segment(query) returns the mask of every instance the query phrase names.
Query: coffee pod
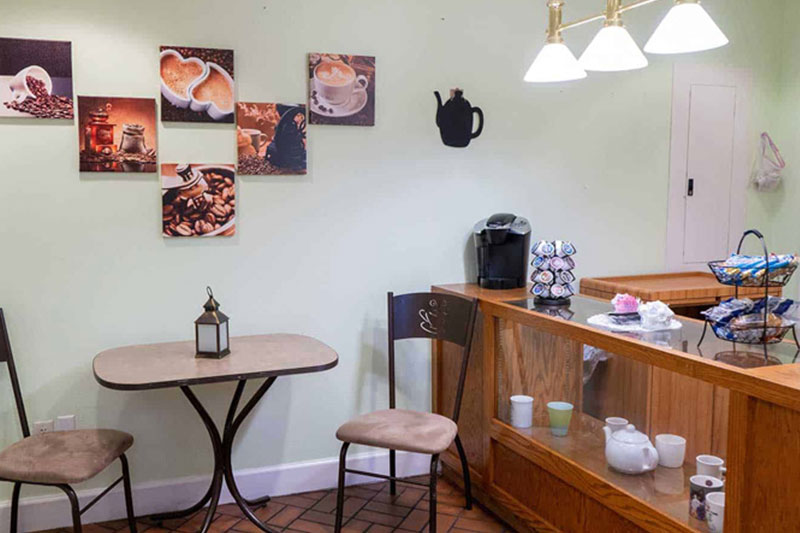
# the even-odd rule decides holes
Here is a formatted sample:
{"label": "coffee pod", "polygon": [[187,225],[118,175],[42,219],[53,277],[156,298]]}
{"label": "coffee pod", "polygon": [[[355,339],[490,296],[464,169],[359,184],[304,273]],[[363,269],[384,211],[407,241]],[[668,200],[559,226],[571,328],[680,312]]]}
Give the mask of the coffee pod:
{"label": "coffee pod", "polygon": [[568,296],[566,292],[565,285],[555,284],[550,287],[550,292],[552,297],[557,298],[562,298]]}
{"label": "coffee pod", "polygon": [[558,278],[561,282],[565,284],[569,284],[575,281],[575,277],[571,270],[565,270],[558,273]]}
{"label": "coffee pod", "polygon": [[559,257],[554,257],[550,259],[549,264],[550,268],[555,271],[559,271],[565,269],[566,263],[563,258]]}
{"label": "coffee pod", "polygon": [[532,287],[531,292],[533,295],[542,298],[550,298],[550,291],[548,286],[544,284],[538,283]]}
{"label": "coffee pod", "polygon": [[563,285],[565,290],[565,297],[570,297],[574,295],[575,294],[574,289],[571,283],[567,283]]}
{"label": "coffee pod", "polygon": [[555,245],[548,241],[543,240],[536,243],[531,251],[535,255],[539,255],[547,257],[553,256],[555,253]]}
{"label": "coffee pod", "polygon": [[565,263],[564,270],[571,270],[575,268],[575,263],[572,257],[565,257],[563,259]]}
{"label": "coffee pod", "polygon": [[568,241],[555,241],[555,252],[557,256],[562,257],[566,257],[574,255],[576,251],[573,245]]}
{"label": "coffee pod", "polygon": [[551,284],[554,280],[554,274],[549,270],[539,270],[535,275],[533,281],[537,283],[546,284]]}
{"label": "coffee pod", "polygon": [[541,270],[545,270],[551,267],[549,265],[550,260],[543,256],[535,256],[531,264],[534,269]]}

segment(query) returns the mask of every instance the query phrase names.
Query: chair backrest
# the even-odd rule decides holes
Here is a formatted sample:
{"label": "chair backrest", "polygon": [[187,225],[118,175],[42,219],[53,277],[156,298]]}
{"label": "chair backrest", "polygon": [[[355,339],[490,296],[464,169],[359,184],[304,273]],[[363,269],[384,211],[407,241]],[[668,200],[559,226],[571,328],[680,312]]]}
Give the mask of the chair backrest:
{"label": "chair backrest", "polygon": [[462,347],[462,359],[452,419],[457,422],[461,404],[478,305],[477,300],[439,293],[413,293],[396,296],[390,291],[388,297],[389,373],[389,392],[390,408],[395,408],[395,357],[394,344],[396,340],[416,338],[426,338],[451,342]]}
{"label": "chair backrest", "polygon": [[26,438],[30,436],[30,431],[24,405],[20,386],[14,363],[12,351],[7,328],[2,307],[0,309],[0,363],[5,362],[8,367],[9,375],[23,435]]}

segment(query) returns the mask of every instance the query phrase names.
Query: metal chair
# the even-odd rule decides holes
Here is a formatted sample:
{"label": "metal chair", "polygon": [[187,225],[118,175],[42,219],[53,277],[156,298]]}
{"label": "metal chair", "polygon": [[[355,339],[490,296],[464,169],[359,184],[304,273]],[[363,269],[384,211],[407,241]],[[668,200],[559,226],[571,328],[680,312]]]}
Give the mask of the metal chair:
{"label": "metal chair", "polygon": [[[31,436],[3,312],[0,307],[0,363],[5,362],[8,366],[9,375],[21,426],[23,439],[0,451],[0,481],[13,482],[10,523],[10,533],[17,533],[20,493],[23,484],[49,486],[56,487],[65,493],[70,501],[74,533],[82,533],[81,516],[119,483],[123,481],[129,529],[131,533],[136,533],[128,463],[124,452],[134,443],[131,434],[109,429],[61,431]],[[71,485],[91,479],[117,459],[121,462],[122,476],[81,509],[77,496]]]}
{"label": "metal chair", "polygon": [[[477,310],[477,301],[439,293],[415,293],[395,296],[391,291],[388,295],[388,339],[389,409],[362,415],[342,425],[335,436],[343,442],[340,453],[335,532],[339,533],[342,529],[345,482],[346,472],[390,480],[390,494],[396,494],[396,482],[400,482],[426,487],[430,492],[429,531],[436,532],[436,498],[437,466],[439,457],[454,441],[460,457],[464,479],[466,509],[472,508],[470,475],[466,457],[458,432],[458,420],[465,381]],[[395,394],[395,340],[425,338],[448,341],[464,348],[452,419],[437,414],[397,409]],[[389,449],[389,475],[346,468],[346,455],[349,447],[352,443]],[[429,484],[399,479],[396,475],[396,450],[427,454],[431,455]]]}

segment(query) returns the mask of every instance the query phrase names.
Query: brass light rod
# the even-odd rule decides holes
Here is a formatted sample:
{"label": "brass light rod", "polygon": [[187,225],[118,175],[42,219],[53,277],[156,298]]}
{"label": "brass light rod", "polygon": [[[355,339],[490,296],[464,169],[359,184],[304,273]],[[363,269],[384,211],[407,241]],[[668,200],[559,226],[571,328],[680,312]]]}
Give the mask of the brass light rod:
{"label": "brass light rod", "polygon": [[[606,18],[608,10],[600,14],[591,16],[572,22],[560,24],[558,27],[558,32],[577,27],[592,22]],[[639,0],[630,4],[622,6],[623,5],[618,5],[616,12],[617,15],[633,9],[653,3],[660,0]],[[558,6],[559,10],[563,3]],[[611,0],[608,4],[612,4]],[[691,3],[693,0],[689,0]]]}

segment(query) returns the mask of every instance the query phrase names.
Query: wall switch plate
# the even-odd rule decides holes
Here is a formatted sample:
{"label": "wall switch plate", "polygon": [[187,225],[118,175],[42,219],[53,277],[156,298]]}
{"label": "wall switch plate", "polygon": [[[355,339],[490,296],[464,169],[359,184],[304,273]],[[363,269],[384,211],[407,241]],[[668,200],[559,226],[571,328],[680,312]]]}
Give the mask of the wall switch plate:
{"label": "wall switch plate", "polygon": [[54,431],[54,422],[51,418],[50,420],[40,421],[34,422],[33,427],[33,433],[34,435],[52,432]]}
{"label": "wall switch plate", "polygon": [[59,416],[55,419],[54,426],[54,431],[70,431],[76,429],[76,415],[66,415],[64,416]]}

